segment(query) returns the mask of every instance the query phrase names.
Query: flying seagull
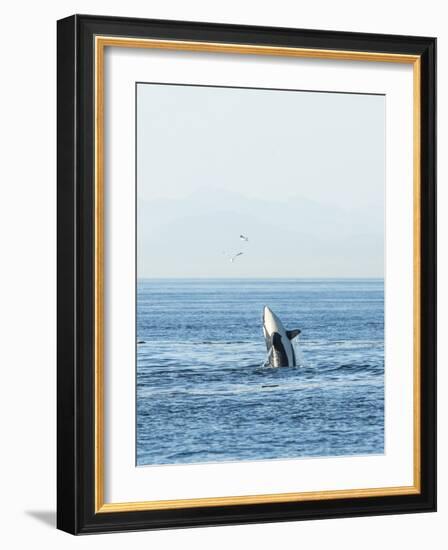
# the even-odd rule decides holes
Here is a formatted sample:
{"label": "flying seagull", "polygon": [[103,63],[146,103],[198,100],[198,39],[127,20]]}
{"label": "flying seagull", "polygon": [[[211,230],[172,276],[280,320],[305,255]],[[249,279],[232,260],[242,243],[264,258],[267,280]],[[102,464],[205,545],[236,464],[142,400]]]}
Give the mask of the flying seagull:
{"label": "flying seagull", "polygon": [[243,252],[239,252],[230,258],[230,262],[233,263],[237,257],[243,254]]}
{"label": "flying seagull", "polygon": [[241,234],[239,238],[244,241],[247,242],[249,241],[248,237],[247,237],[242,234]]}

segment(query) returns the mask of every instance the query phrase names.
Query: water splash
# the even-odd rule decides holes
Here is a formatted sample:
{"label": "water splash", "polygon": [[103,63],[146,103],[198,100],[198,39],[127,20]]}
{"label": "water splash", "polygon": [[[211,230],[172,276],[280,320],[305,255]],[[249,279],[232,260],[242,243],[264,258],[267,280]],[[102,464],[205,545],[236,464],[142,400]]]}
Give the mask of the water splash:
{"label": "water splash", "polygon": [[305,367],[307,366],[305,363],[303,354],[301,346],[299,344],[299,336],[298,336],[291,340],[291,341],[296,359],[296,364],[301,367]]}

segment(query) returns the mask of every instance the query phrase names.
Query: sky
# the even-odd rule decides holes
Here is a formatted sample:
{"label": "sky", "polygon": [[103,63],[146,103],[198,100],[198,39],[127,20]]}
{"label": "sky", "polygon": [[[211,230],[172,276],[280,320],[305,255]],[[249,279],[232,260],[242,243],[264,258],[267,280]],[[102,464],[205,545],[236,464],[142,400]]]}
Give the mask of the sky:
{"label": "sky", "polygon": [[[171,85],[140,83],[137,87],[137,264],[138,278],[160,277],[383,277],[384,267],[385,104],[385,96],[372,95]],[[229,259],[238,252],[243,252],[233,263]],[[248,237],[248,242],[240,240],[240,233]]]}

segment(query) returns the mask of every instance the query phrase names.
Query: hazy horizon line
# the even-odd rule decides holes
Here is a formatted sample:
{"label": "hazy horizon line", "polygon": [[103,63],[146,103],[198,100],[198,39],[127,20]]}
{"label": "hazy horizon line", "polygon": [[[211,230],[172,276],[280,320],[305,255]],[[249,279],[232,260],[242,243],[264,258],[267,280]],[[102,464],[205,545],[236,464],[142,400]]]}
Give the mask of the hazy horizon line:
{"label": "hazy horizon line", "polygon": [[199,276],[183,277],[177,276],[155,277],[147,277],[137,277],[137,280],[384,280],[384,276],[327,276],[329,277],[321,276],[296,276],[274,277],[253,277],[249,276],[231,277],[221,277]]}

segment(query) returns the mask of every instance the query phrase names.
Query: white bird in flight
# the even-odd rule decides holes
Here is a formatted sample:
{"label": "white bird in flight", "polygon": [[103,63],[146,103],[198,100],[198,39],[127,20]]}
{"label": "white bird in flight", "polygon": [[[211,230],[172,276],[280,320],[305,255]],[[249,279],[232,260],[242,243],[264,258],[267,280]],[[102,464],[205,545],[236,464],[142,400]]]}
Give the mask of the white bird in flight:
{"label": "white bird in flight", "polygon": [[[232,263],[234,263],[237,257],[243,255],[243,252],[241,251],[232,255],[229,255],[229,253],[224,251],[222,253],[227,256],[229,257],[229,261]],[[241,233],[239,237],[240,239],[241,240],[247,242],[249,241],[248,237],[247,237]]]}
{"label": "white bird in flight", "polygon": [[230,258],[230,262],[233,263],[238,256],[243,255],[243,252],[239,252]]}

